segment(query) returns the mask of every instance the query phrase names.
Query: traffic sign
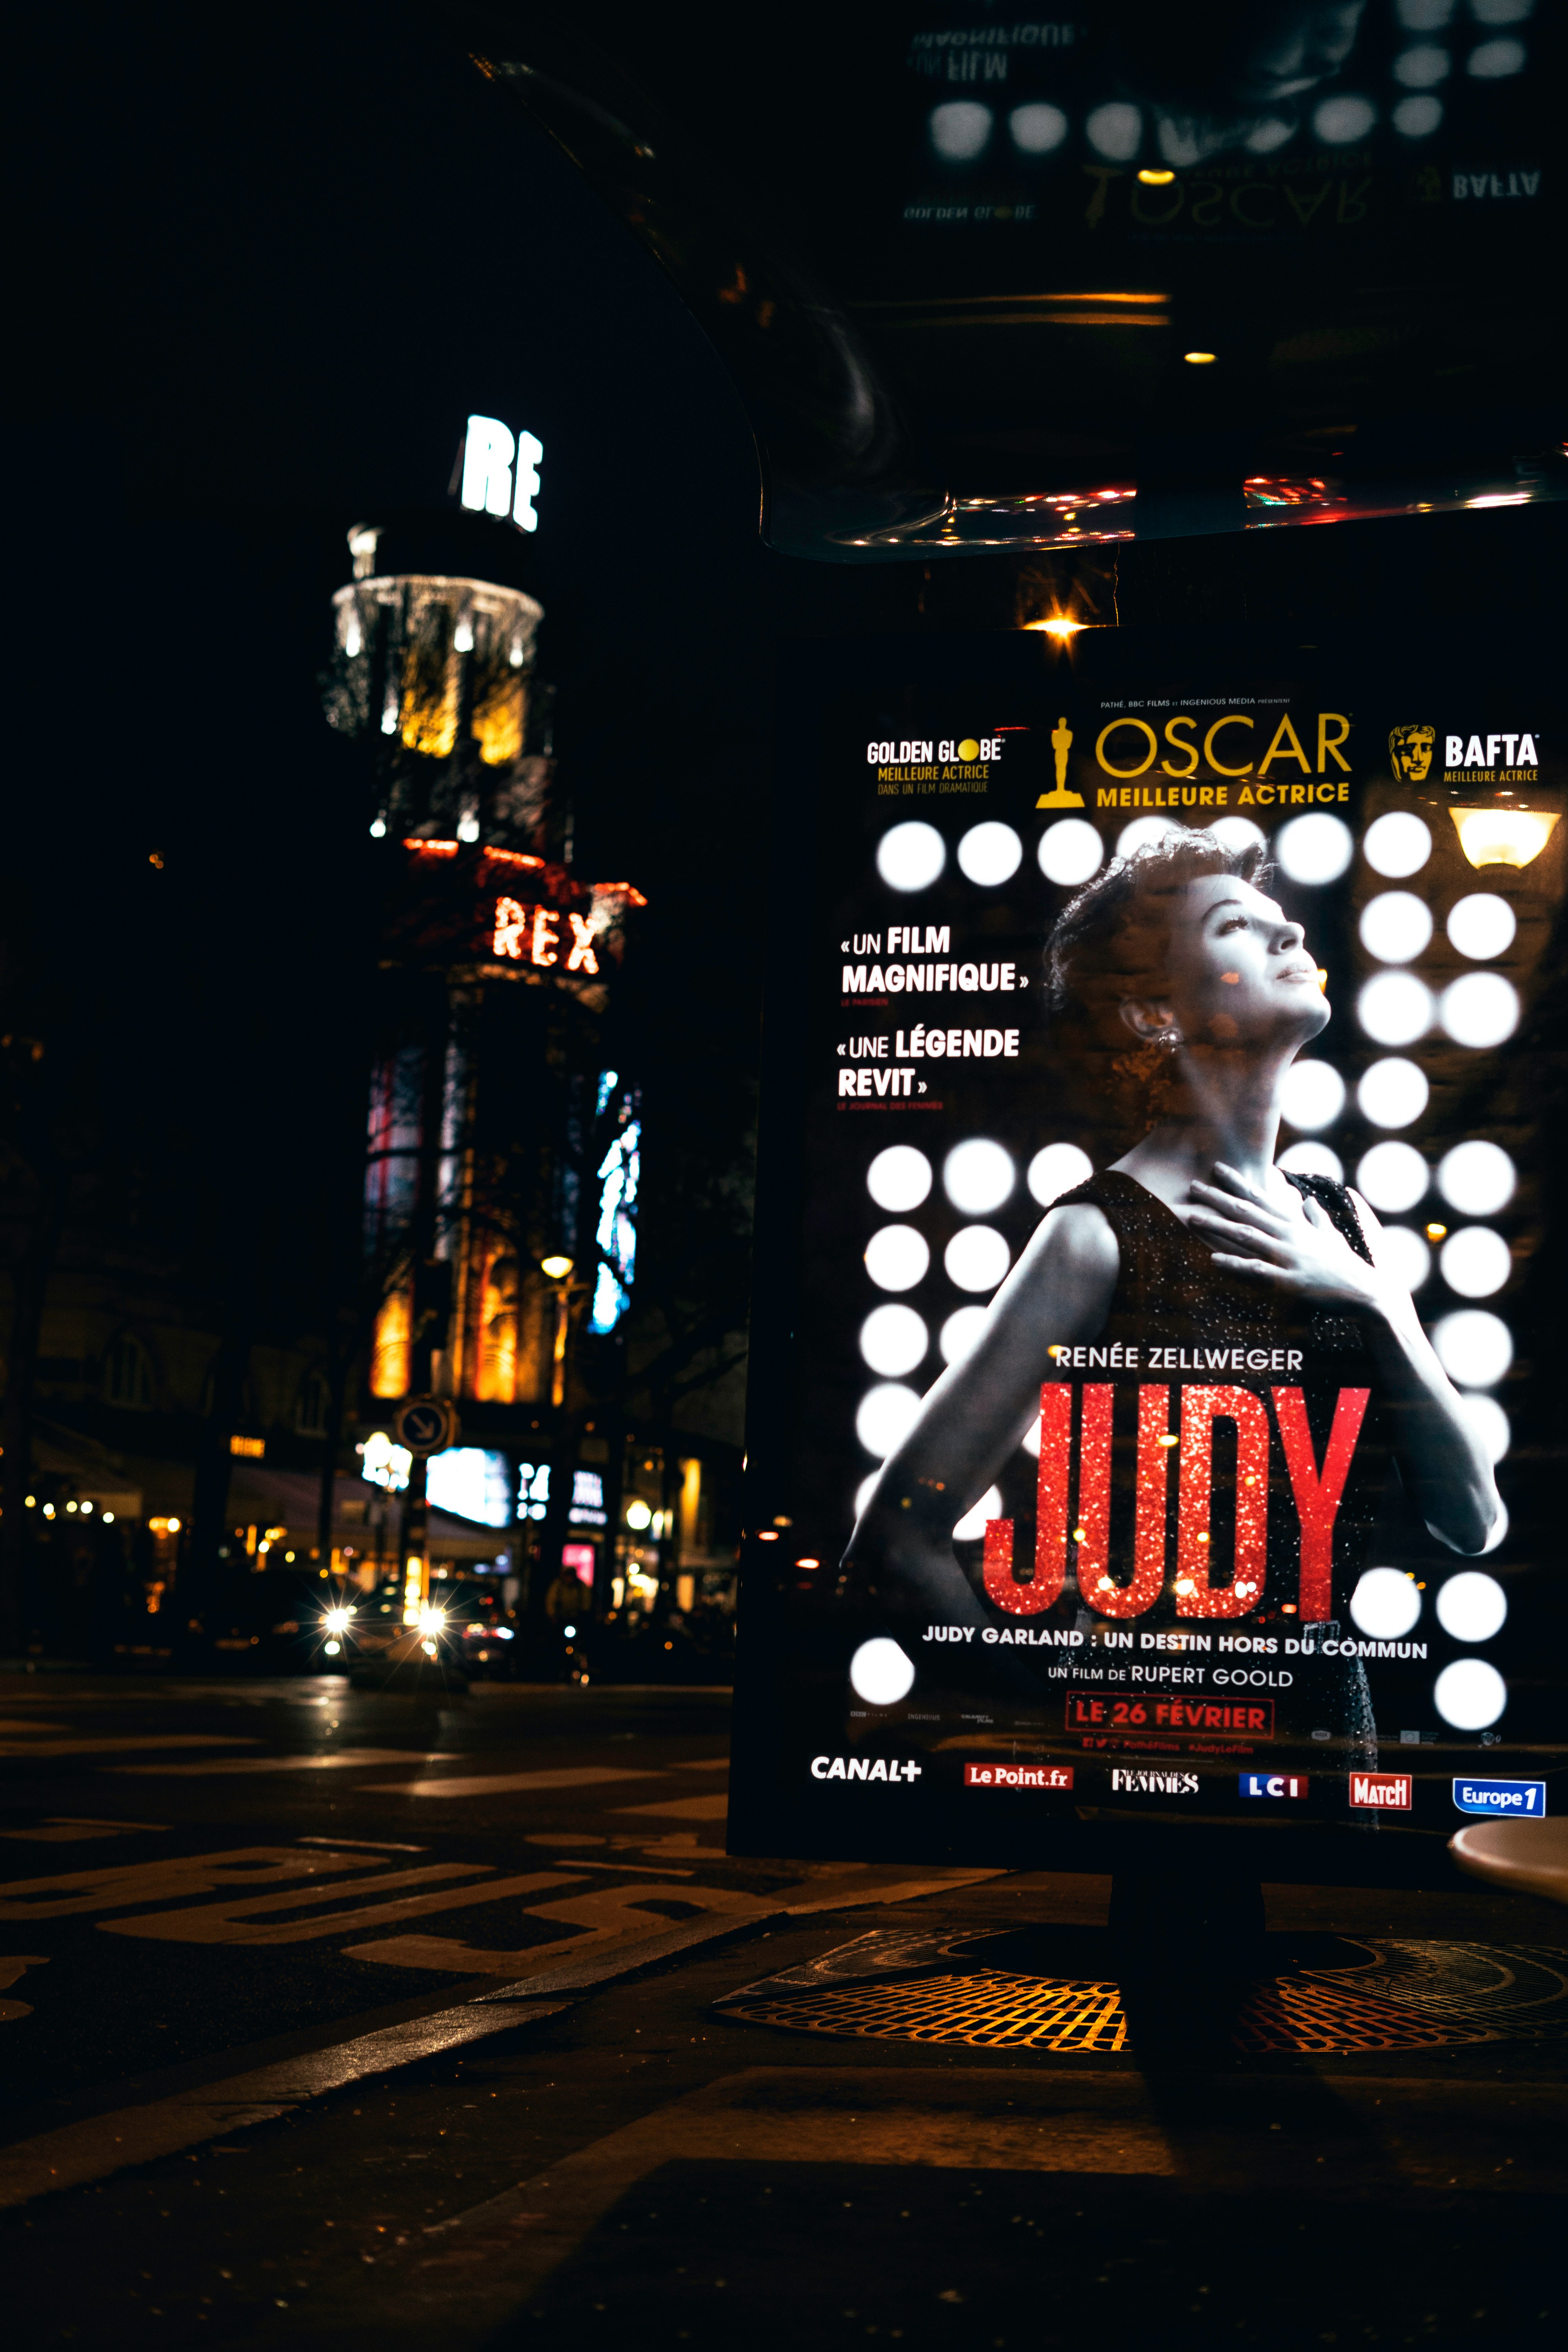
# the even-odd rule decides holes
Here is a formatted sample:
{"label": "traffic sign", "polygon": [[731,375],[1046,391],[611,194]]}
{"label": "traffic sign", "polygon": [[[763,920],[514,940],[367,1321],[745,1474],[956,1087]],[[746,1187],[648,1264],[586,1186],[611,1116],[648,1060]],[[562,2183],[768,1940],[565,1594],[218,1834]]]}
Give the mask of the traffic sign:
{"label": "traffic sign", "polygon": [[457,1434],[457,1413],[450,1400],[430,1396],[408,1398],[396,1408],[392,1423],[395,1440],[416,1457],[425,1457],[443,1451],[453,1443]]}

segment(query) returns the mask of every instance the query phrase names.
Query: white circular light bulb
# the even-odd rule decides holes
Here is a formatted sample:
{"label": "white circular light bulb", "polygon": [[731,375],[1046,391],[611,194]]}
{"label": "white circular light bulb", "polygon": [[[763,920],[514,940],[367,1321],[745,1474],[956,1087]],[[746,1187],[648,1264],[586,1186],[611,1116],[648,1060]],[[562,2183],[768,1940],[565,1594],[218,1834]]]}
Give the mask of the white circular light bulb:
{"label": "white circular light bulb", "polygon": [[849,1681],[854,1693],[868,1706],[886,1706],[900,1703],[914,1685],[916,1667],[896,1642],[887,1636],[878,1636],[859,1645],[849,1663]]}
{"label": "white circular light bulb", "polygon": [[881,878],[890,887],[903,893],[923,891],[939,878],[946,864],[946,845],[941,834],[933,826],[915,819],[893,825],[879,843],[875,860]]}

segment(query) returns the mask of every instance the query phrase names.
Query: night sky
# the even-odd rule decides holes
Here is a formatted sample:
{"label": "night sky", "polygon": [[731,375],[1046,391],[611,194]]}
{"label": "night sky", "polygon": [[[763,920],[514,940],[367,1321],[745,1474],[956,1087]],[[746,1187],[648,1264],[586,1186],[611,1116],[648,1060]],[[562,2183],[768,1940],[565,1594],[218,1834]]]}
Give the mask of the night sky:
{"label": "night sky", "polygon": [[[755,1070],[776,653],[781,637],[880,628],[1013,624],[1017,562],[859,569],[795,562],[760,545],[757,465],[739,398],[673,290],[563,158],[412,0],[288,1],[253,12],[91,6],[34,16],[13,63],[14,234],[26,323],[9,387],[15,726],[0,972],[9,1028],[49,1037],[59,1112],[87,1124],[79,1151],[110,1191],[132,1148],[174,1173],[200,1160],[215,1214],[247,1215],[279,1170],[358,1150],[363,1067],[349,1043],[373,965],[364,780],[353,750],[324,726],[317,689],[348,525],[395,505],[443,500],[467,413],[492,413],[535,432],[545,447],[531,584],[548,611],[541,666],[560,689],[555,743],[576,806],[579,867],[639,884],[651,898],[640,997],[649,1083],[649,1186],[658,1191],[658,1142],[698,1156],[665,1180],[694,1199],[736,1159]],[[1355,525],[1353,563],[1342,531],[1289,531],[1123,550],[1117,559],[1120,619],[1343,621],[1531,606],[1551,579],[1561,510],[1437,520],[1414,555],[1408,523]],[[1090,558],[1091,598],[1110,608],[1110,563]]]}

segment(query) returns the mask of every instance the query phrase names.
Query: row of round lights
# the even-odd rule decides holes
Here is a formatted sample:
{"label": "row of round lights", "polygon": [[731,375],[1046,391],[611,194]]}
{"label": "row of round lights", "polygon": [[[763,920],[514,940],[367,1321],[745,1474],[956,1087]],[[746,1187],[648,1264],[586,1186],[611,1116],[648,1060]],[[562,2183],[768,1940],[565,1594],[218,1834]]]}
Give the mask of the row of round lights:
{"label": "row of round lights", "polygon": [[[864,1449],[880,1463],[900,1444],[920,1410],[921,1395],[906,1380],[929,1356],[932,1333],[924,1316],[895,1297],[871,1309],[861,1325],[859,1349],[868,1368],[879,1378],[862,1398],[856,1417],[857,1436]],[[981,1218],[1001,1208],[1017,1190],[1018,1167],[1004,1146],[987,1138],[972,1138],[953,1146],[942,1163],[942,1187],[949,1202],[965,1217]],[[955,1288],[972,1293],[994,1292],[1011,1268],[1011,1251],[1005,1237],[993,1225],[971,1222],[953,1234],[943,1252],[943,1271]],[[867,1188],[876,1206],[896,1218],[917,1209],[931,1196],[936,1179],[928,1155],[911,1145],[893,1145],[877,1154],[867,1171]],[[867,1271],[876,1287],[893,1294],[910,1291],[924,1280],[931,1267],[931,1246],[916,1226],[893,1222],[874,1232],[864,1254]],[[1069,1143],[1047,1145],[1033,1156],[1024,1177],[1029,1194],[1043,1209],[1089,1176],[1093,1167],[1087,1154]],[[970,1303],[952,1310],[941,1324],[936,1342],[944,1365],[958,1363],[972,1352],[984,1326],[986,1307]],[[993,1487],[954,1528],[955,1540],[979,1539],[987,1518],[1000,1514],[1001,1495]],[[875,1483],[875,1471],[861,1485],[855,1502],[858,1515]]]}
{"label": "row of round lights", "polygon": [[[1450,53],[1433,43],[1405,49],[1394,61],[1394,77],[1405,91],[1392,106],[1388,119],[1398,134],[1412,141],[1431,137],[1444,121],[1445,109],[1435,90],[1453,71]],[[946,100],[932,110],[927,125],[933,151],[946,163],[973,163],[989,148],[996,126],[994,110],[976,100]],[[1146,125],[1142,108],[1124,100],[1110,100],[1089,110],[1083,122],[1089,147],[1110,163],[1133,162],[1143,144]],[[1054,154],[1067,141],[1071,126],[1067,111],[1050,101],[1034,100],[1012,109],[1006,119],[1008,136],[1018,153],[1032,160]],[[1322,99],[1310,116],[1312,133],[1326,146],[1343,146],[1366,139],[1380,120],[1375,101],[1361,93],[1340,92]],[[1464,60],[1467,76],[1482,81],[1509,79],[1524,69],[1526,47],[1515,37],[1480,40]],[[1247,133],[1243,146],[1255,155],[1275,152],[1293,139],[1300,125],[1283,115],[1267,115]],[[1182,166],[1200,161],[1182,126],[1156,118],[1156,143],[1164,163]]]}
{"label": "row of round lights", "polygon": [[[1503,1676],[1489,1660],[1470,1656],[1453,1660],[1437,1674],[1433,1698],[1441,1719],[1461,1732],[1489,1729],[1505,1711],[1509,1693]],[[1350,1601],[1350,1615],[1360,1632],[1369,1639],[1398,1642],[1413,1633],[1423,1613],[1422,1589],[1407,1571],[1380,1565],[1364,1572]],[[1499,1580],[1480,1570],[1463,1570],[1446,1579],[1435,1597],[1436,1614],[1442,1630],[1452,1639],[1468,1643],[1487,1643],[1500,1631],[1508,1616],[1507,1596]]]}
{"label": "row of round lights", "polygon": [[[1521,1003],[1513,985],[1500,973],[1479,971],[1454,980],[1436,997],[1415,974],[1398,968],[1426,950],[1436,927],[1430,907],[1412,891],[1389,889],[1371,897],[1358,919],[1361,940],[1368,954],[1388,968],[1365,981],[1355,1003],[1358,1025],[1378,1045],[1409,1046],[1436,1025],[1463,1048],[1484,1051],[1503,1042],[1518,1025]],[[1437,1266],[1450,1291],[1469,1300],[1491,1297],[1504,1287],[1513,1269],[1508,1244],[1492,1227],[1474,1223],[1448,1235],[1393,1223],[1384,1229],[1389,1263],[1397,1278],[1414,1294],[1433,1271],[1432,1240],[1442,1240]],[[1279,1159],[1286,1171],[1344,1180],[1343,1162],[1321,1137],[1344,1111],[1349,1090],[1331,1064],[1308,1060],[1295,1064],[1286,1082],[1282,1112],[1289,1124],[1312,1139],[1295,1143]],[[1502,1380],[1513,1360],[1512,1337],[1503,1318],[1487,1310],[1468,1307],[1445,1315],[1432,1327],[1432,1341],[1449,1377],[1471,1391],[1487,1391]],[[1436,1169],[1436,1186],[1447,1206],[1471,1218],[1495,1215],[1508,1205],[1518,1186],[1510,1155],[1489,1139],[1472,1139],[1451,1148]],[[1390,1137],[1362,1154],[1353,1182],[1376,1211],[1394,1217],[1407,1214],[1427,1195],[1435,1171],[1415,1144]],[[1370,1124],[1388,1131],[1412,1126],[1426,1110],[1430,1086],[1419,1064],[1394,1053],[1372,1064],[1356,1085],[1356,1106]],[[1384,881],[1407,881],[1426,866],[1434,849],[1430,828],[1415,812],[1394,810],[1373,820],[1361,844],[1365,863]],[[1506,953],[1517,934],[1513,909],[1495,892],[1462,896],[1450,909],[1444,924],[1451,946],[1475,962]],[[1337,818],[1316,813],[1299,823],[1314,828],[1306,866],[1291,877],[1311,885],[1339,879],[1354,854],[1349,829]],[[1509,1421],[1495,1398],[1472,1392],[1467,1403],[1494,1463],[1508,1450]]]}

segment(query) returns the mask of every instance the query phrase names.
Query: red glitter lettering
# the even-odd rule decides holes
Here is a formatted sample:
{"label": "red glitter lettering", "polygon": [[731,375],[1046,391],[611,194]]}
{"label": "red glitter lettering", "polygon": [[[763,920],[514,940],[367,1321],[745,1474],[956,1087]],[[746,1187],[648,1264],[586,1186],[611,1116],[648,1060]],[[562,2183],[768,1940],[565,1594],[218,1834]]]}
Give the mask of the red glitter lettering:
{"label": "red glitter lettering", "polygon": [[1332,1555],[1334,1526],[1371,1391],[1366,1389],[1341,1389],[1321,1475],[1316,1465],[1303,1392],[1300,1388],[1275,1388],[1272,1397],[1300,1527],[1299,1605],[1302,1623],[1325,1622],[1332,1612]]}
{"label": "red glitter lettering", "polygon": [[[1107,1619],[1126,1619],[1143,1614],[1159,1598],[1164,1582],[1170,1447],[1160,1441],[1169,1434],[1169,1388],[1162,1385],[1141,1385],[1139,1391],[1133,1574],[1126,1587],[1115,1584],[1108,1572],[1085,1580],[1083,1560],[1079,1564],[1079,1590],[1088,1604]],[[1088,1534],[1090,1521],[1081,1514],[1082,1478],[1080,1475],[1080,1522]]]}
{"label": "red glitter lettering", "polygon": [[[1182,1617],[1230,1618],[1248,1613],[1263,1598],[1267,1560],[1268,1426],[1265,1406],[1254,1392],[1233,1385],[1184,1387],[1183,1391],[1178,1506],[1176,1612]],[[1232,1582],[1225,1588],[1214,1583],[1210,1538],[1214,1422],[1218,1416],[1234,1420],[1237,1432],[1235,1563]]]}
{"label": "red glitter lettering", "polygon": [[1014,1574],[1014,1521],[998,1519],[986,1522],[982,1573],[988,1600],[1005,1613],[1022,1616],[1044,1612],[1059,1598],[1064,1588],[1067,1542],[1072,1391],[1067,1383],[1047,1383],[1042,1387],[1035,1564],[1032,1580],[1021,1581]]}

